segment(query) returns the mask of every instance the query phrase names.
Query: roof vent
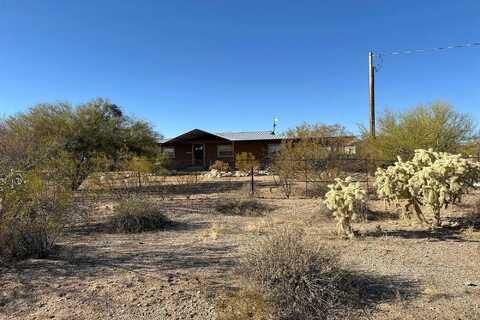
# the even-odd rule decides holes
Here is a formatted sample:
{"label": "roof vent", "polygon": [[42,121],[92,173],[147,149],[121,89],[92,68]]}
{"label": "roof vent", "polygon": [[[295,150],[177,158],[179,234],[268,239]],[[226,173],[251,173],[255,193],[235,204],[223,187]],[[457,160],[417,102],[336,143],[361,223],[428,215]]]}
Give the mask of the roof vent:
{"label": "roof vent", "polygon": [[275,132],[276,130],[278,119],[276,118],[275,117],[273,121],[273,125],[272,134],[274,135],[277,133]]}

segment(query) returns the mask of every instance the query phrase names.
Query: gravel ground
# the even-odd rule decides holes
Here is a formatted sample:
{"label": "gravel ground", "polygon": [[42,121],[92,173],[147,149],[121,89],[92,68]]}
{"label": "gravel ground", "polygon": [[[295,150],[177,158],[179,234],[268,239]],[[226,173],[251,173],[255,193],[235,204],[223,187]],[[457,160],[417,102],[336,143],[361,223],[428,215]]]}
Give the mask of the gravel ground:
{"label": "gravel ground", "polygon": [[[333,233],[335,222],[319,213],[319,200],[305,199],[277,200],[262,200],[274,209],[265,217],[221,216],[211,213],[211,201],[203,199],[183,200],[162,200],[179,225],[171,230],[129,235],[114,235],[104,231],[103,224],[111,206],[105,206],[83,223],[69,228],[57,254],[49,259],[24,261],[16,265],[0,267],[0,319],[193,319],[204,320],[215,319],[215,295],[220,291],[238,286],[235,267],[245,245],[277,225],[293,223],[303,225],[311,236],[328,247],[335,248],[341,253],[343,265],[357,275],[364,288],[365,309],[361,313],[365,319],[480,319],[480,232],[477,224],[470,228],[454,227],[433,231],[424,226],[407,223],[378,212],[371,215],[372,220],[355,225],[362,235],[358,240],[350,241],[338,240]],[[466,205],[449,209],[446,220],[459,221],[466,215],[472,213],[475,207]],[[372,204],[372,209],[380,208],[381,204]],[[475,195],[468,201],[472,203],[479,196]]]}

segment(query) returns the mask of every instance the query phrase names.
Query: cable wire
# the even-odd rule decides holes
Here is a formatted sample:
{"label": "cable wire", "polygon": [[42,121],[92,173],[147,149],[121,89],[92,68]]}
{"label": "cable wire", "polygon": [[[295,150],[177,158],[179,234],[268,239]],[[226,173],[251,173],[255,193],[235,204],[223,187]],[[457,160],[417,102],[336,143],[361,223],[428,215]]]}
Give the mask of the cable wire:
{"label": "cable wire", "polygon": [[398,55],[407,54],[422,53],[435,52],[448,50],[452,49],[467,48],[476,47],[480,47],[480,42],[472,42],[470,43],[460,44],[447,46],[445,47],[439,47],[427,49],[422,49],[406,50],[396,51],[383,53],[377,52],[373,54],[377,56],[386,55]]}

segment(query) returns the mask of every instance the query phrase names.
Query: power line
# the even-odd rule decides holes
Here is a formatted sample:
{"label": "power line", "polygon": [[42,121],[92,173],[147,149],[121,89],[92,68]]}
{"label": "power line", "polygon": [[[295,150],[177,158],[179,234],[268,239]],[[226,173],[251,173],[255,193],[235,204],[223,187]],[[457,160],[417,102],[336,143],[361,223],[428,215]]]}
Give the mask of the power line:
{"label": "power line", "polygon": [[439,47],[427,49],[423,49],[405,50],[389,52],[371,52],[377,58],[374,68],[375,72],[379,72],[383,66],[383,57],[389,55],[398,55],[422,53],[431,53],[448,50],[455,49],[465,48],[480,47],[480,42],[470,42],[472,43],[467,43],[454,45],[450,45],[445,47]]}
{"label": "power line", "polygon": [[370,116],[370,135],[375,138],[375,94],[374,96],[375,91],[374,87],[375,81],[375,72],[379,72],[383,66],[383,57],[387,55],[401,55],[405,54],[428,53],[432,53],[441,51],[445,51],[453,49],[480,47],[480,42],[470,42],[472,43],[467,43],[427,49],[423,49],[407,50],[388,52],[369,52],[369,94]]}
{"label": "power line", "polygon": [[377,56],[386,55],[400,55],[405,54],[426,53],[433,52],[444,51],[452,49],[467,48],[476,47],[480,47],[480,42],[470,42],[472,43],[459,44],[455,45],[451,45],[444,47],[439,47],[427,49],[422,49],[404,50],[389,52],[377,52],[373,54]]}

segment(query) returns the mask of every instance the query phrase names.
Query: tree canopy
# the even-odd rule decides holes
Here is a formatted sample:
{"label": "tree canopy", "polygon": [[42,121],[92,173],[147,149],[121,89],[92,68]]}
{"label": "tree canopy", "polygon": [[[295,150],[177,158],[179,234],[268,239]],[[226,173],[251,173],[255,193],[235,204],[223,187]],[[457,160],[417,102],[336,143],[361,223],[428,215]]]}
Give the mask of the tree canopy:
{"label": "tree canopy", "polygon": [[432,149],[439,152],[444,152],[457,153],[465,151],[470,142],[477,137],[476,132],[476,126],[475,122],[471,116],[467,114],[458,112],[450,105],[442,102],[436,102],[425,105],[420,105],[411,110],[400,112],[395,112],[387,111],[382,115],[377,118],[376,139],[371,139],[368,135],[367,130],[363,129],[364,140],[366,143],[364,150],[371,157],[379,159],[396,159],[397,155],[403,158],[408,158],[412,157],[416,149]]}
{"label": "tree canopy", "polygon": [[26,170],[47,165],[61,166],[73,189],[78,188],[85,178],[93,171],[102,168],[110,169],[121,166],[123,162],[135,156],[154,157],[158,151],[157,143],[159,136],[152,128],[150,124],[144,121],[125,116],[121,108],[105,99],[98,98],[90,102],[73,107],[69,103],[40,104],[32,108],[27,112],[14,115],[0,121],[0,165],[21,170]]}

